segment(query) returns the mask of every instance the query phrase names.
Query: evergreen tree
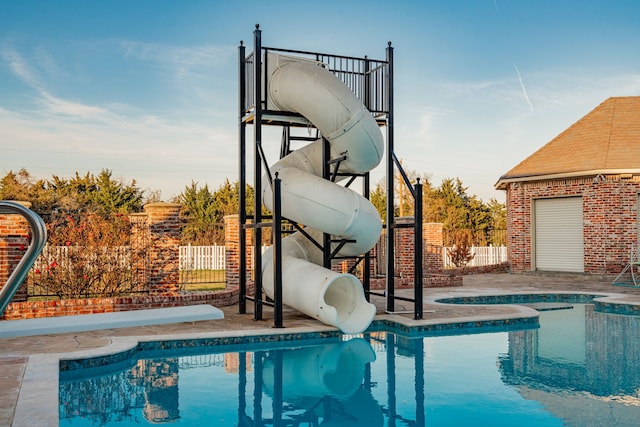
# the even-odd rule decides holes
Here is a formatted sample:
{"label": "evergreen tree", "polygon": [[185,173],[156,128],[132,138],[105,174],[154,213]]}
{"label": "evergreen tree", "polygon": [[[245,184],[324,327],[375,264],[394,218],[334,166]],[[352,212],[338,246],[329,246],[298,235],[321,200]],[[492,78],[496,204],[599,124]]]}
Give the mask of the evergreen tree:
{"label": "evergreen tree", "polygon": [[43,216],[54,215],[59,213],[70,214],[76,214],[92,212],[106,216],[116,213],[138,212],[142,209],[143,191],[138,188],[133,180],[128,186],[121,180],[113,179],[111,171],[104,169],[97,177],[87,172],[83,177],[76,172],[74,178],[68,179],[53,175],[50,180],[34,180],[26,169],[21,169],[18,173],[10,172],[0,180],[0,198],[7,200],[20,200],[27,201],[32,203],[31,209]]}
{"label": "evergreen tree", "polygon": [[190,186],[187,186],[180,196],[180,203],[183,204],[181,213],[184,223],[182,231],[182,237],[183,243],[191,243],[197,245],[209,245],[215,243],[217,239],[215,225],[219,222],[216,213],[215,198],[206,185],[200,189],[196,182],[192,181]]}
{"label": "evergreen tree", "polygon": [[[239,180],[232,184],[228,179],[212,194],[207,185],[199,187],[197,183],[192,181],[179,196],[177,201],[182,204],[182,217],[184,222],[182,236],[183,244],[208,245],[215,243],[221,243],[224,237],[222,227],[224,216],[239,213]],[[248,214],[253,211],[254,190],[248,184],[245,191],[247,200]],[[263,209],[264,214],[268,212]]]}
{"label": "evergreen tree", "polygon": [[370,201],[374,206],[380,215],[384,223],[386,219],[387,196],[386,187],[383,180],[376,185],[374,189],[370,191]]}
{"label": "evergreen tree", "polygon": [[136,212],[142,209],[143,192],[137,188],[134,179],[129,185],[125,185],[122,180],[116,180],[112,179],[112,172],[104,168],[97,177],[93,180],[95,184],[94,190],[90,194],[90,199],[97,212],[103,215],[108,215],[116,213],[121,213]]}

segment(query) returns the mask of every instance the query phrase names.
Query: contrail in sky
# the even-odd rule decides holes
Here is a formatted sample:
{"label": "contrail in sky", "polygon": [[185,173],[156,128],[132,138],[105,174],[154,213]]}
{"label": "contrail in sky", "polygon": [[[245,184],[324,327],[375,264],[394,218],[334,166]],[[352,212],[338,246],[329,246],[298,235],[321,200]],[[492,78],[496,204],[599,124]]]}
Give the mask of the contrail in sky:
{"label": "contrail in sky", "polygon": [[529,98],[525,87],[520,73],[518,68],[514,63],[514,67],[517,74],[522,91],[525,99],[529,105],[531,111],[534,112],[534,108]]}

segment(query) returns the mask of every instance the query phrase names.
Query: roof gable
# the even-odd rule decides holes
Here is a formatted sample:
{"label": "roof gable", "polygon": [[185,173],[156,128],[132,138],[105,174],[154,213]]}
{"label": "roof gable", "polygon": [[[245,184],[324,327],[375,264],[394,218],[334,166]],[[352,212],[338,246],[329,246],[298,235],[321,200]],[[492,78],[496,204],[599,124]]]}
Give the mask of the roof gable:
{"label": "roof gable", "polygon": [[502,189],[507,182],[529,180],[568,174],[575,176],[595,175],[608,172],[628,172],[640,170],[640,96],[633,97],[613,97],[606,100],[571,126],[502,176],[495,187]]}

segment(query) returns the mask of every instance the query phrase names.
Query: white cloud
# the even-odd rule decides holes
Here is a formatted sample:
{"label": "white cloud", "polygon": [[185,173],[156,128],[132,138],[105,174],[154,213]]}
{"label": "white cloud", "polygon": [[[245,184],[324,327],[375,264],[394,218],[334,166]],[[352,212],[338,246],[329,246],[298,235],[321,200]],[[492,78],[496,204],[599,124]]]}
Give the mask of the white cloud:
{"label": "white cloud", "polygon": [[36,89],[41,89],[41,84],[34,70],[23,56],[15,49],[11,46],[9,41],[4,41],[2,49],[0,51],[0,55],[2,58],[8,65],[13,74],[17,77],[24,83],[30,87]]}
{"label": "white cloud", "polygon": [[40,100],[45,110],[46,110],[53,114],[60,114],[72,117],[81,118],[99,118],[108,113],[104,108],[88,105],[59,98],[51,95],[45,91],[42,91]]}
{"label": "white cloud", "polygon": [[139,60],[157,63],[170,70],[176,79],[182,80],[199,76],[207,76],[207,73],[214,69],[228,64],[230,58],[236,54],[235,48],[229,47],[221,47],[213,45],[189,46],[182,46],[166,45],[125,40],[116,41],[117,48],[123,53],[125,58],[134,58]]}

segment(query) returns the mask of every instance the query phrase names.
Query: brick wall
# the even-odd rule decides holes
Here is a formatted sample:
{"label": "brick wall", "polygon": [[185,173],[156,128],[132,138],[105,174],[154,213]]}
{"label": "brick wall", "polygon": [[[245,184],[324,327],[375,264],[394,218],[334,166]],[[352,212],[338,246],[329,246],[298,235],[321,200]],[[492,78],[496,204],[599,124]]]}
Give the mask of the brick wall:
{"label": "brick wall", "polygon": [[426,273],[440,274],[444,272],[443,255],[443,223],[423,223],[423,266]]}
{"label": "brick wall", "polygon": [[153,295],[126,297],[94,298],[82,299],[58,300],[21,302],[12,302],[8,306],[1,320],[11,320],[60,316],[128,311],[144,309],[184,306],[203,304],[209,304],[218,307],[230,306],[238,303],[238,290],[235,288],[222,291],[167,295]]}
{"label": "brick wall", "polygon": [[638,224],[637,201],[640,190],[640,182],[636,180],[622,180],[615,176],[597,178],[578,178],[533,182],[511,183],[507,189],[507,199],[508,259],[512,271],[517,272],[531,271],[533,264],[533,214],[532,210],[535,199],[554,197],[581,196],[583,201],[584,245],[584,274],[606,275],[619,273],[629,258],[630,245],[637,243],[637,228]]}
{"label": "brick wall", "polygon": [[[425,248],[423,255],[423,267],[425,270],[424,287],[462,286],[462,277],[443,270],[442,254],[443,234],[443,223],[423,223],[423,241]],[[411,226],[405,228],[397,228],[395,234],[395,248],[396,274],[395,283],[397,287],[414,287],[414,230]],[[238,243],[239,221],[237,215],[230,215],[225,217],[225,234],[227,281],[227,287],[234,287],[239,285],[239,247]],[[378,275],[374,260],[372,260],[371,289],[384,289],[386,280]],[[338,260],[332,264],[332,270],[343,273],[348,272],[354,261],[350,260]],[[413,217],[397,218],[399,224],[408,224],[413,223]],[[358,276],[362,276],[362,264],[360,264],[354,273]],[[248,279],[247,283],[250,287],[253,283]],[[250,240],[250,234],[247,239],[248,244]],[[252,267],[248,263],[247,270]],[[372,251],[379,250],[379,246]],[[250,272],[246,271],[249,278]]]}
{"label": "brick wall", "polygon": [[181,205],[173,203],[152,203],[144,206],[144,210],[147,216],[149,238],[148,275],[150,293],[162,295],[173,295],[179,291],[179,256],[180,234],[180,221],[179,216]]}
{"label": "brick wall", "polygon": [[[228,215],[224,217],[225,235],[225,271],[227,287],[235,287],[239,286],[240,274],[240,253],[239,236],[240,230],[239,215],[235,214],[233,215]],[[246,262],[246,270],[245,272],[248,285],[251,280],[251,271],[253,267],[251,264],[251,248],[253,244],[252,239],[253,234],[251,229],[245,230],[247,251]]]}
{"label": "brick wall", "polygon": [[[148,242],[147,267],[133,265],[137,280],[145,280],[150,295],[132,298],[100,298],[76,300],[26,302],[26,288],[22,286],[7,308],[3,318],[16,318],[45,317],[49,315],[58,315],[96,313],[177,305],[200,304],[202,299],[211,299],[220,297],[185,295],[179,295],[179,260],[180,226],[179,214],[181,205],[170,203],[154,203],[145,205],[143,213],[132,215],[132,242]],[[2,287],[28,247],[29,224],[20,215],[0,215],[0,281]]]}
{"label": "brick wall", "polygon": [[[395,228],[395,250],[395,272],[397,277],[402,281],[413,283],[414,277],[414,260],[415,246],[414,239],[415,233],[413,227]],[[413,224],[414,220],[413,217],[400,217],[396,219],[396,225]]]}
{"label": "brick wall", "polygon": [[[16,214],[0,214],[0,287],[4,286],[11,274],[26,252],[30,242],[30,229],[27,221],[22,215]],[[26,301],[27,297],[27,290],[25,286],[20,286],[13,297],[12,301]],[[25,202],[13,201],[28,208],[32,205],[28,202]]]}
{"label": "brick wall", "polygon": [[[132,215],[133,228],[132,241],[150,241],[149,265],[147,278],[150,294],[144,296],[22,302],[14,299],[5,312],[3,319],[14,319],[111,312],[161,307],[180,306],[206,303],[221,306],[236,304],[238,300],[239,262],[238,215],[225,216],[227,255],[227,290],[205,293],[180,294],[178,286],[178,274],[179,216],[180,205],[167,203],[154,203],[145,206],[145,212]],[[442,224],[428,222],[422,226],[425,246],[434,250],[425,250],[425,269],[424,287],[462,286],[462,277],[455,274],[442,274]],[[402,267],[401,276],[396,279],[396,287],[413,287],[413,228],[398,228],[396,235],[396,260]],[[25,250],[27,225],[20,222],[21,217],[14,223],[6,218],[1,218],[3,242],[7,245],[6,239],[12,236],[19,237],[11,246],[19,252]],[[372,279],[372,289],[384,289],[384,278]],[[251,234],[248,230],[247,244],[251,245]],[[8,257],[4,255],[0,260],[6,265]],[[253,285],[249,279],[248,292],[252,291]],[[250,270],[246,275],[250,280]]]}

